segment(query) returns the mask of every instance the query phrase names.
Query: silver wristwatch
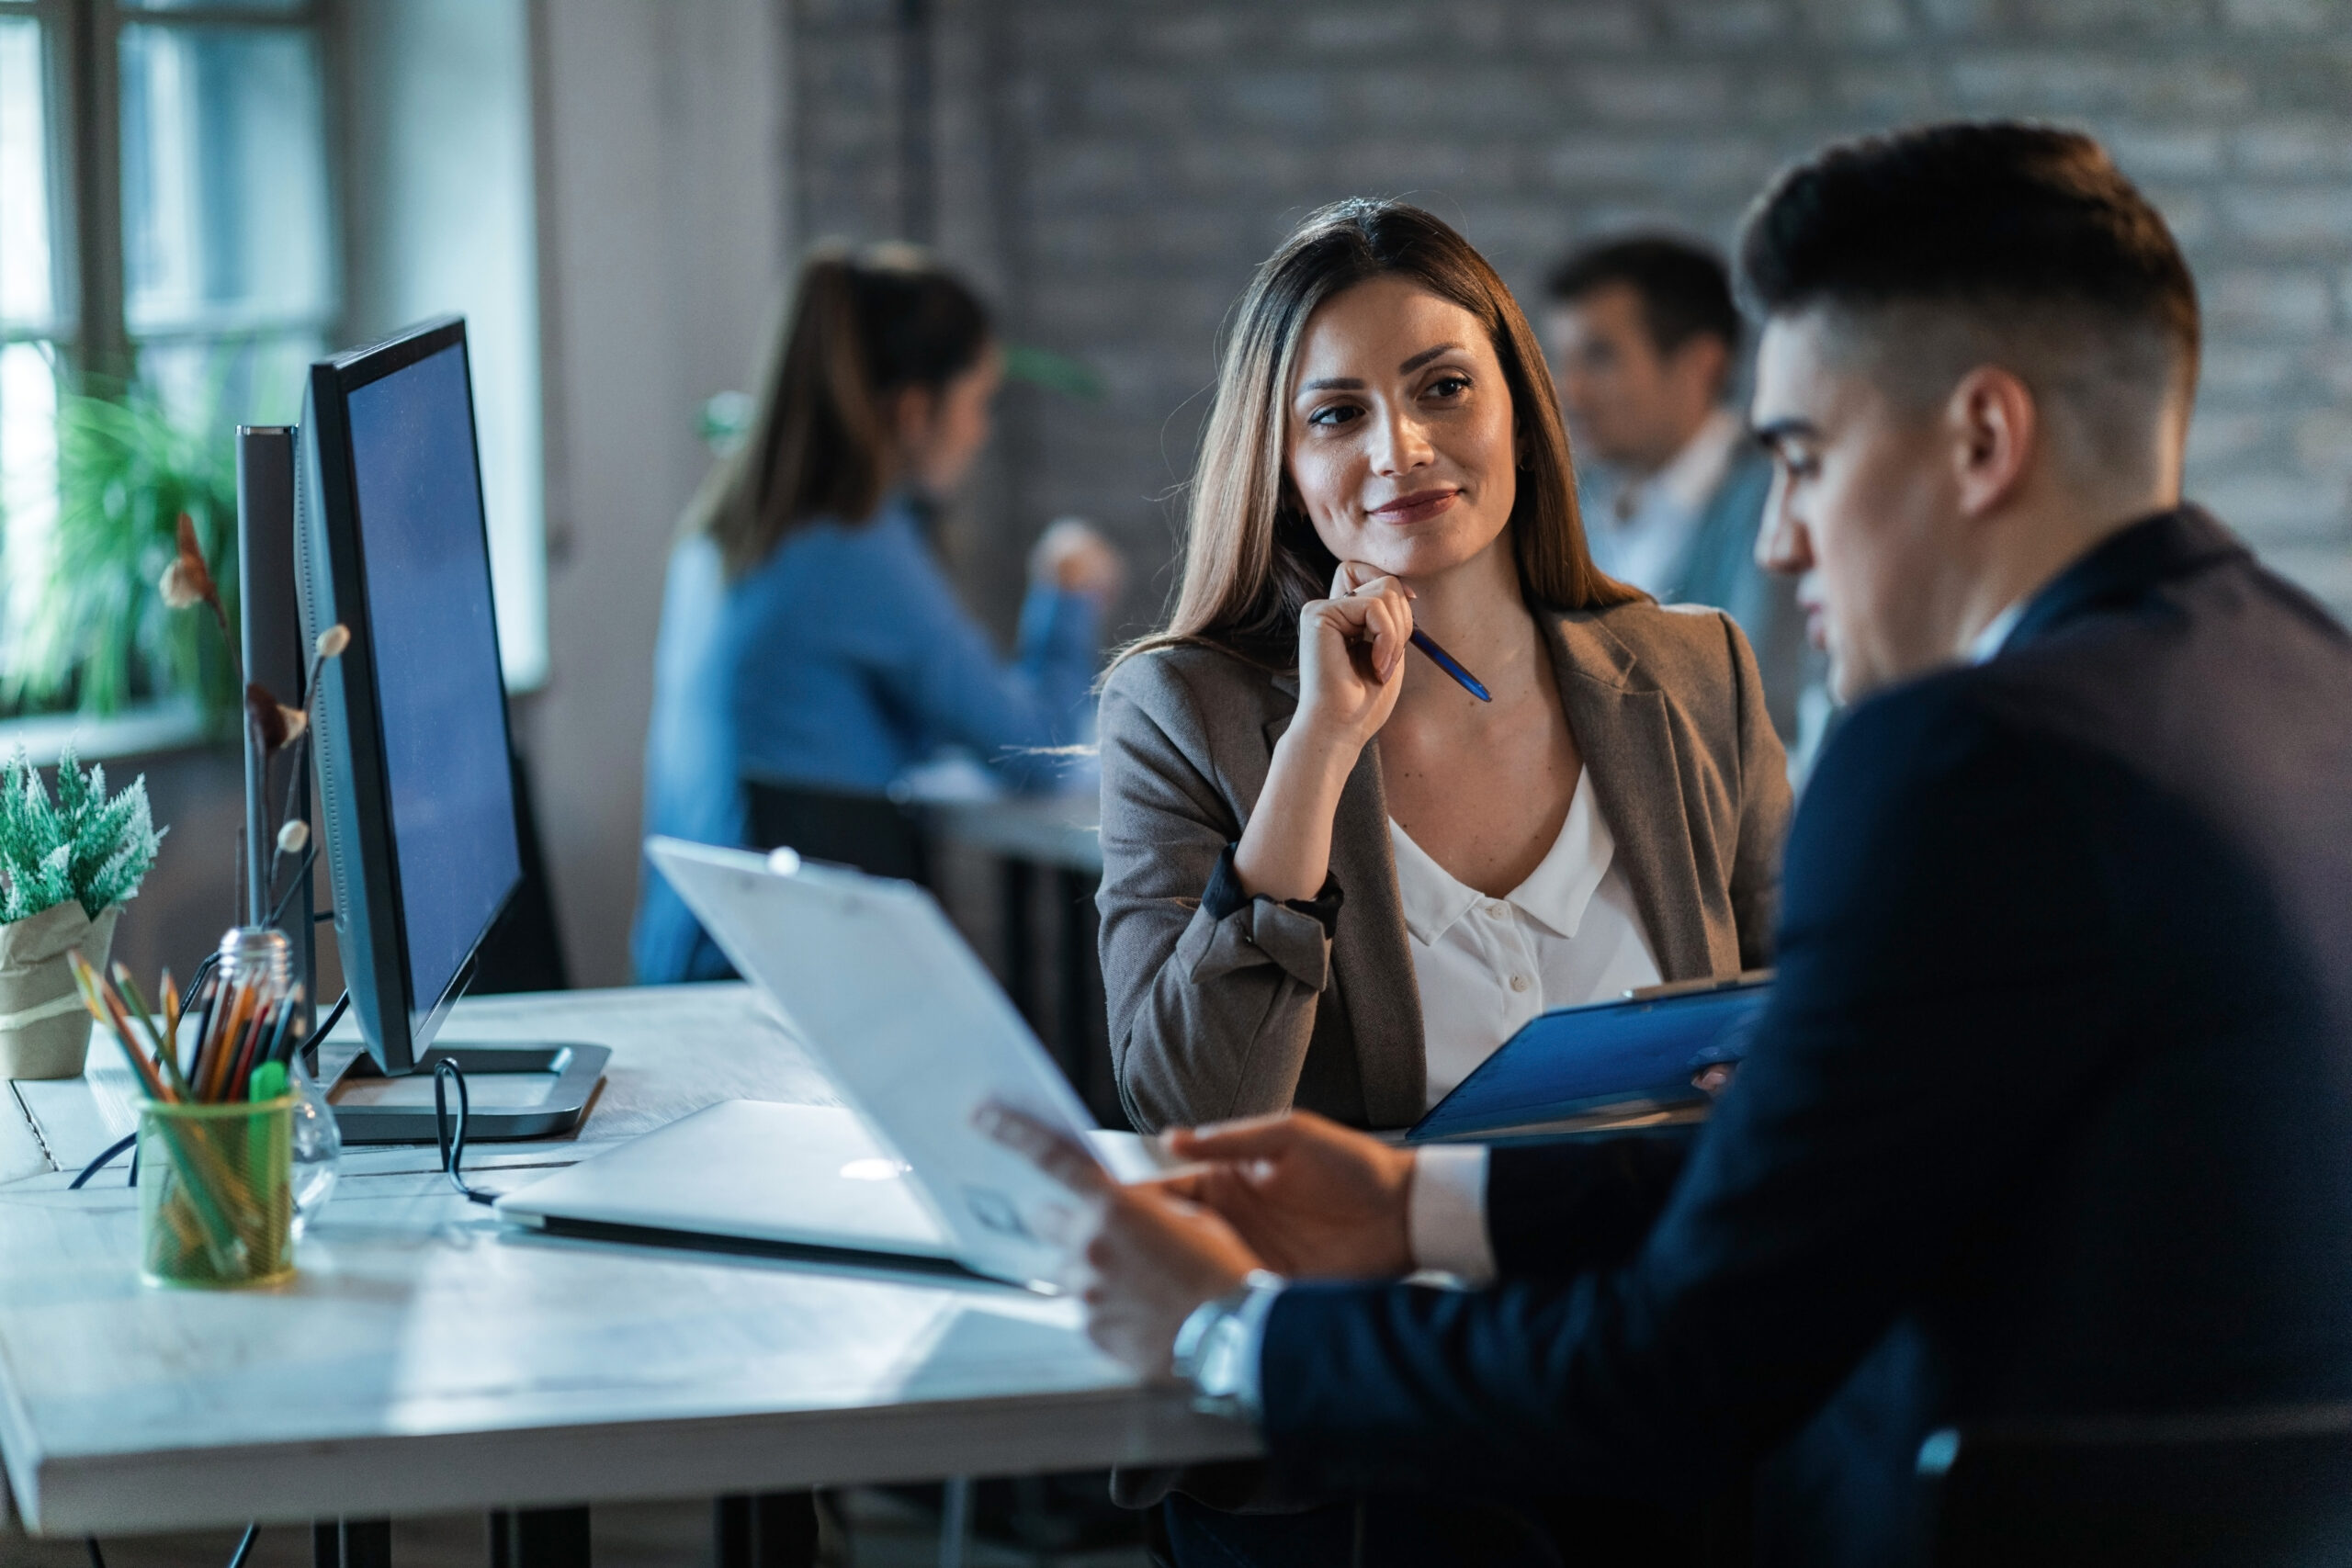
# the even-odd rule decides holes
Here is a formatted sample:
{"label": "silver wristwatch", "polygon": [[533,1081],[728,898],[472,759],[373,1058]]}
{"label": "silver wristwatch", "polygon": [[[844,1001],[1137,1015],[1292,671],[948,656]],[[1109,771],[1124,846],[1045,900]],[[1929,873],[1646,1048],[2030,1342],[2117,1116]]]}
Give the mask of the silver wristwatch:
{"label": "silver wristwatch", "polygon": [[1178,1378],[1191,1384],[1195,1392],[1194,1407],[1205,1413],[1255,1421],[1261,1413],[1257,1350],[1262,1325],[1274,1300],[1288,1281],[1266,1270],[1252,1270],[1238,1289],[1197,1307],[1181,1325],[1173,1346],[1172,1369]]}

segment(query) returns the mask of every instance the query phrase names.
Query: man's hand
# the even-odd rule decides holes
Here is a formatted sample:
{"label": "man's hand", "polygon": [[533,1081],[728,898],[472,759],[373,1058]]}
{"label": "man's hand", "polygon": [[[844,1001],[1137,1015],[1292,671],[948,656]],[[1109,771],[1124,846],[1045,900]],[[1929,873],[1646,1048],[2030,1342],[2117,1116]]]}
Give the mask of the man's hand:
{"label": "man's hand", "polygon": [[1204,1169],[1173,1176],[1161,1186],[1216,1212],[1271,1269],[1291,1278],[1392,1278],[1412,1270],[1408,1207],[1415,1156],[1312,1113],[1301,1111],[1170,1132],[1163,1146],[1179,1158],[1207,1162]]}
{"label": "man's hand", "polygon": [[1123,1363],[1154,1379],[1169,1377],[1174,1337],[1185,1320],[1199,1305],[1238,1289],[1261,1261],[1218,1215],[1159,1183],[1123,1185],[1107,1173],[1088,1149],[1058,1131],[1012,1107],[991,1101],[976,1111],[972,1121],[980,1130],[1019,1152],[1089,1203],[1095,1224],[1083,1254],[1086,1277],[1080,1282],[1091,1341]]}

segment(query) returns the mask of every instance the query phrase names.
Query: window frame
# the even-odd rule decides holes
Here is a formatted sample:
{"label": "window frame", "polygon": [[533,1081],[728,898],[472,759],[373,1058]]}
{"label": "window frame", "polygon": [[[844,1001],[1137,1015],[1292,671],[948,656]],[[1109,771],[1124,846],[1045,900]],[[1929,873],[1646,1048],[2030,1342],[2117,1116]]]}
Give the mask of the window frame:
{"label": "window frame", "polygon": [[[79,384],[96,378],[125,384],[136,376],[139,346],[150,343],[222,341],[256,333],[332,334],[344,310],[337,136],[331,118],[334,33],[328,0],[298,0],[278,11],[205,3],[151,7],[122,0],[0,0],[0,8],[14,10],[20,5],[58,15],[63,23],[50,33],[52,79],[64,78],[65,92],[54,99],[71,129],[58,144],[71,147],[63,180],[52,189],[62,192],[71,277],[73,337],[52,340],[75,346],[68,364]],[[326,302],[310,316],[243,325],[216,320],[133,333],[129,328],[127,254],[122,208],[121,34],[129,26],[229,28],[309,34],[319,73],[322,109],[320,156],[325,181],[325,234],[329,284]]]}
{"label": "window frame", "polygon": [[62,360],[79,353],[85,287],[80,273],[84,246],[80,239],[76,196],[81,153],[74,144],[80,139],[79,93],[73,64],[76,52],[69,37],[75,24],[73,13],[78,0],[0,0],[0,19],[30,18],[40,28],[42,85],[48,121],[44,143],[51,254],[51,316],[45,323],[0,322],[0,344],[28,343],[55,344]]}
{"label": "window frame", "polygon": [[[51,318],[45,322],[0,322],[0,345],[35,343],[50,349],[60,391],[109,391],[137,379],[141,347],[311,335],[332,341],[347,309],[343,205],[343,149],[335,106],[341,51],[334,0],[300,0],[271,11],[209,2],[147,6],[133,0],[0,0],[0,18],[29,17],[40,25],[51,259]],[[313,311],[253,320],[213,317],[133,333],[129,325],[126,225],[122,208],[121,38],[130,25],[307,34],[316,64],[321,96],[320,162],[324,179],[325,300]],[[0,714],[0,735],[53,749],[51,731],[71,719],[89,760],[203,741],[209,730],[194,702],[173,694],[113,716]]]}
{"label": "window frame", "polygon": [[[0,0],[0,18],[28,17],[40,24],[50,136],[46,145],[52,276],[51,319],[42,323],[0,322],[0,344],[54,344],[62,367],[77,386],[95,377],[127,382],[135,375],[139,344],[230,339],[257,332],[332,335],[344,312],[339,141],[333,113],[336,35],[330,0],[299,0],[277,12],[208,3],[150,7],[121,0]],[[313,314],[245,324],[213,320],[131,334],[128,325],[126,251],[121,207],[120,36],[124,27],[224,28],[310,34],[319,67],[322,96],[321,157],[325,181],[327,264],[330,280],[327,303]]]}

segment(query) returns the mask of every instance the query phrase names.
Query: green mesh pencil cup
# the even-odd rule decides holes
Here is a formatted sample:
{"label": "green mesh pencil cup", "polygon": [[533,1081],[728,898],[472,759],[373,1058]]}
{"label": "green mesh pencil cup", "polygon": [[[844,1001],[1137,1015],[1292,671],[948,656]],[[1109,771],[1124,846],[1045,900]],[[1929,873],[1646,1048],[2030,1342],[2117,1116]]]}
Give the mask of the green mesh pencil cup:
{"label": "green mesh pencil cup", "polygon": [[151,1100],[140,1108],[140,1209],[141,1276],[152,1285],[218,1289],[265,1286],[286,1280],[294,1272],[292,1164],[294,1098],[288,1093],[266,1100],[210,1104],[175,1104]]}

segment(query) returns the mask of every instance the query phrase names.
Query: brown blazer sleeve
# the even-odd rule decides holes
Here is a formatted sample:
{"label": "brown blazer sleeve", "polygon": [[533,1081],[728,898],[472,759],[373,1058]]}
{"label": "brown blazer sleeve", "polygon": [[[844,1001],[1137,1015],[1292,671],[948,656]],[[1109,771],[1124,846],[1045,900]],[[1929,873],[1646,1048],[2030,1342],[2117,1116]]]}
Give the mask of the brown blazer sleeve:
{"label": "brown blazer sleeve", "polygon": [[[1124,1108],[1137,1129],[1148,1131],[1287,1108],[1295,1094],[1314,1027],[1317,999],[1329,983],[1331,934],[1316,913],[1261,898],[1242,901],[1220,919],[1202,902],[1222,854],[1240,835],[1246,808],[1216,755],[1198,694],[1185,679],[1184,663],[1222,656],[1172,649],[1130,657],[1114,670],[1104,688],[1098,722],[1102,761],[1103,878],[1098,897],[1100,943],[1114,1068]],[[1235,715],[1220,715],[1237,747],[1244,744]]]}
{"label": "brown blazer sleeve", "polygon": [[1729,644],[1736,685],[1739,818],[1729,893],[1737,930],[1742,969],[1762,968],[1772,964],[1781,852],[1793,799],[1784,750],[1770,717],[1759,670],[1749,643],[1735,621],[1727,615],[1721,617]]}

